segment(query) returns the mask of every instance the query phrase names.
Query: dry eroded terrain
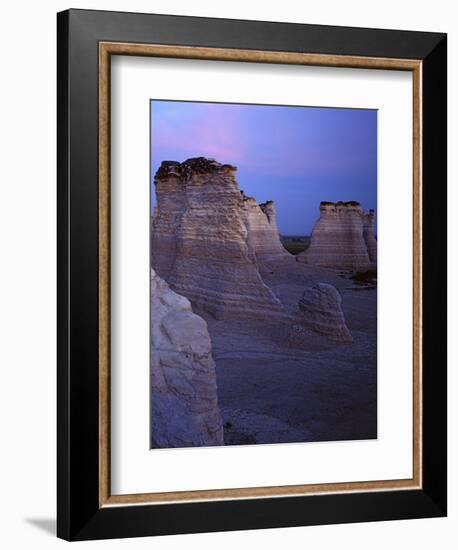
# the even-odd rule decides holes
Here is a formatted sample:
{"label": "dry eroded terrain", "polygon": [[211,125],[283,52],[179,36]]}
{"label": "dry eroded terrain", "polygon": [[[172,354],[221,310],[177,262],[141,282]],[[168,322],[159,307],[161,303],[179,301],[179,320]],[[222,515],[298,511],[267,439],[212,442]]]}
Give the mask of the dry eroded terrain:
{"label": "dry eroded terrain", "polygon": [[337,344],[327,338],[300,326],[268,321],[245,320],[241,321],[215,320],[205,315],[212,342],[217,375],[218,397],[224,424],[225,444],[237,444],[366,439],[377,437],[376,290],[355,285],[335,272],[298,263],[292,257],[290,262],[269,266],[262,271],[263,279],[289,309],[294,309],[305,288],[319,282],[327,282],[338,288],[342,295],[345,319],[354,339],[352,344]]}

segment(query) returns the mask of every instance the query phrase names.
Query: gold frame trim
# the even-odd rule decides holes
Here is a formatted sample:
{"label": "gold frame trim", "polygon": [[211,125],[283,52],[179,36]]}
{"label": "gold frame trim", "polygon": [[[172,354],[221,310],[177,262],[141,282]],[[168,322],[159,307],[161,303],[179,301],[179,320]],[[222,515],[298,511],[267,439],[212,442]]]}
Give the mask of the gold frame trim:
{"label": "gold frame trim", "polygon": [[[413,59],[379,58],[252,50],[108,42],[99,42],[99,317],[99,507],[129,505],[176,503],[257,498],[288,497],[306,495],[422,489],[422,366],[421,362],[422,328],[422,308],[421,299],[422,277],[422,155],[421,145],[422,129],[422,61]],[[315,484],[263,487],[114,495],[110,495],[110,79],[111,55],[120,55],[285,64],[409,71],[413,74],[413,309],[413,477],[409,479],[339,483]]]}

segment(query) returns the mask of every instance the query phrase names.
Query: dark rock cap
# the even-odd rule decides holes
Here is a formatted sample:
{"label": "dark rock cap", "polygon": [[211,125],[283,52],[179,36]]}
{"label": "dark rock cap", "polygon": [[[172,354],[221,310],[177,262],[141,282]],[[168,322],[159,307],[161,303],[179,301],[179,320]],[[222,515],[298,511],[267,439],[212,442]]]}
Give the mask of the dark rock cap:
{"label": "dark rock cap", "polygon": [[349,201],[345,202],[343,201],[333,202],[325,201],[321,201],[320,203],[320,207],[323,206],[360,206],[360,203],[356,201]]}
{"label": "dark rock cap", "polygon": [[220,171],[234,171],[238,168],[229,164],[221,164],[214,159],[202,157],[197,157],[193,158],[190,158],[181,163],[176,161],[162,161],[161,165],[154,176],[158,179],[166,178],[172,175],[179,177],[183,176],[188,177],[194,174],[201,174]]}

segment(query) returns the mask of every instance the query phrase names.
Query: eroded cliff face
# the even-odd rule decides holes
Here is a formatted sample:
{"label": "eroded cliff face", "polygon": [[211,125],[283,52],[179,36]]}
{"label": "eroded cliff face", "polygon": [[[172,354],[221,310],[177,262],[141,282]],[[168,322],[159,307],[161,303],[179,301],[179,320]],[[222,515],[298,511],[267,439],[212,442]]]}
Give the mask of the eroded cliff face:
{"label": "eroded cliff face", "polygon": [[[261,208],[256,206],[241,193],[235,178],[236,167],[200,157],[180,163],[169,161],[164,161],[155,176],[157,207],[152,223],[152,265],[174,290],[190,299],[193,305],[217,318],[253,318],[282,313],[284,308],[268,286],[264,284],[258,269],[257,256],[271,251],[272,247],[262,245],[262,235],[276,231],[276,224],[271,225]],[[259,217],[264,215],[266,222]],[[281,247],[277,232],[276,237]]]}
{"label": "eroded cliff face", "polygon": [[372,262],[371,257],[376,259],[376,242],[373,232],[373,212],[365,215],[359,203],[355,202],[339,202],[335,203],[324,202],[320,203],[320,216],[313,229],[309,248],[297,256],[298,261],[328,268],[359,271],[370,269]]}
{"label": "eroded cliff face", "polygon": [[151,446],[157,448],[224,445],[221,412],[218,405],[215,364],[212,357],[212,347],[206,323],[201,317],[193,313],[189,300],[172,291],[166,283],[151,269]]}
{"label": "eroded cliff face", "polygon": [[248,234],[248,245],[254,254],[257,261],[260,262],[275,260],[280,260],[290,255],[284,248],[280,240],[276,219],[276,214],[274,205],[272,201],[264,203],[258,204],[255,198],[245,196],[242,191],[243,203],[243,215]]}
{"label": "eroded cliff face", "polygon": [[370,210],[369,213],[364,215],[363,224],[363,233],[369,257],[371,263],[375,265],[377,262],[377,241],[374,234],[374,230],[375,216],[374,210]]}

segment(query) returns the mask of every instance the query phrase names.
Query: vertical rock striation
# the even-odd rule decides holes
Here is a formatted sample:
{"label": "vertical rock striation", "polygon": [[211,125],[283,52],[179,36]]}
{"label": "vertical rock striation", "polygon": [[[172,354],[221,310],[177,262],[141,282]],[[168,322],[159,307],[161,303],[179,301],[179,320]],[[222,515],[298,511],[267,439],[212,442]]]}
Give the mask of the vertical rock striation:
{"label": "vertical rock striation", "polygon": [[193,312],[189,301],[171,290],[167,284],[152,269],[151,274],[151,445],[156,448],[224,445],[222,421],[218,404],[215,366],[212,356],[211,342],[205,321]]}
{"label": "vertical rock striation", "polygon": [[314,286],[306,289],[299,303],[299,309],[303,315],[303,323],[316,332],[323,334],[336,341],[345,342],[352,342],[353,339],[346,325],[341,306],[342,299],[338,291],[334,286],[324,283],[319,283]]}
{"label": "vertical rock striation", "polygon": [[333,203],[327,202],[320,202],[320,216],[313,229],[309,248],[297,256],[298,261],[328,268],[351,270],[366,270],[372,265],[367,244],[370,241],[371,253],[374,254],[374,241],[376,255],[376,242],[372,232],[373,241],[370,240],[369,232],[373,229],[373,223],[370,229],[360,204],[354,201]]}
{"label": "vertical rock striation", "polygon": [[243,195],[240,191],[234,175],[236,167],[199,157],[181,163],[166,161],[162,163],[155,176],[157,207],[152,223],[152,264],[160,276],[166,279],[174,290],[190,299],[194,306],[211,314],[216,318],[262,317],[283,312],[283,307],[268,286],[264,284],[257,266],[255,249],[251,246]]}
{"label": "vertical rock striation", "polygon": [[[153,265],[161,277],[167,277],[173,267],[177,251],[177,242],[176,233],[181,221],[182,213],[185,207],[185,203],[186,199],[181,179],[181,165],[177,162],[169,161],[163,164],[158,172],[159,176],[155,178],[157,203],[154,213],[152,223],[151,246],[154,251],[153,260]],[[160,177],[165,175],[166,173],[167,177]]]}

